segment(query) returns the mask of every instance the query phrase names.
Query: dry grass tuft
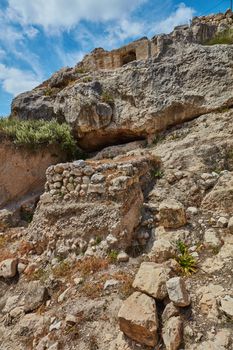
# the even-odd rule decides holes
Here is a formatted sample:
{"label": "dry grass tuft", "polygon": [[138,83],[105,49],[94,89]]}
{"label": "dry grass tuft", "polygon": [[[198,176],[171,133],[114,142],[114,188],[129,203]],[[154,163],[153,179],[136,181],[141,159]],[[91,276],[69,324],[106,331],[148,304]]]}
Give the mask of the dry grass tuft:
{"label": "dry grass tuft", "polygon": [[97,272],[105,269],[108,267],[109,263],[108,259],[106,259],[98,257],[87,257],[82,260],[78,261],[75,267],[75,271],[80,273],[79,274],[83,277],[84,277],[90,274],[93,274]]}

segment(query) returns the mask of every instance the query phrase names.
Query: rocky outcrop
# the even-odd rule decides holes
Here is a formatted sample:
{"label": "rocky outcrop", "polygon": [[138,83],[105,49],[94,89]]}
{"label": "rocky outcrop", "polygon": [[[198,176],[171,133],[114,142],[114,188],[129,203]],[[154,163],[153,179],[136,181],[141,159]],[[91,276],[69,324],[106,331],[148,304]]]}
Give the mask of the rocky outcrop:
{"label": "rocky outcrop", "polygon": [[205,25],[212,34],[206,34],[208,38],[216,32],[217,26],[206,24],[199,24],[194,26],[183,28],[177,28],[172,34],[155,39],[159,48],[159,53],[157,57],[132,62],[116,70],[96,71],[95,69],[88,72],[75,68],[64,69],[42,85],[32,91],[20,95],[14,99],[12,106],[12,116],[23,119],[38,118],[50,119],[54,118],[67,121],[72,127],[80,146],[88,150],[96,150],[105,146],[143,139],[153,140],[155,134],[169,127],[194,118],[202,114],[223,108],[232,105],[233,101],[232,86],[232,73],[230,63],[233,58],[233,46],[221,46],[221,50],[216,46],[202,46],[198,40],[191,39]]}

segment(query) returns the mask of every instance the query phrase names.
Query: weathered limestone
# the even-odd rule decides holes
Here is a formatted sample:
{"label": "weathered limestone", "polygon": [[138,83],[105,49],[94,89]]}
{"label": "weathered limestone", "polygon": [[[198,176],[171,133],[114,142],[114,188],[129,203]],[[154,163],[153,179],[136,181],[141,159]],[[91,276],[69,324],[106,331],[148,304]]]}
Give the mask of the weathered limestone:
{"label": "weathered limestone", "polygon": [[228,228],[231,234],[232,233],[233,235],[233,217],[231,217],[228,223]]}
{"label": "weathered limestone", "polygon": [[166,200],[161,203],[159,207],[160,225],[165,227],[166,228],[178,228],[185,225],[187,221],[186,214],[184,208],[182,204],[175,200],[171,199],[172,200]]}
{"label": "weathered limestone", "polygon": [[10,142],[4,142],[0,142],[0,209],[13,202],[14,202],[14,207],[17,200],[23,201],[23,197],[29,195],[32,191],[34,195],[37,194],[37,199],[42,192],[45,181],[45,171],[50,165],[66,159],[65,154],[61,152],[56,146],[45,147],[41,147],[38,152],[33,152],[32,150],[20,147],[20,149]]}
{"label": "weathered limestone", "polygon": [[89,54],[84,57],[83,61],[77,64],[76,69],[78,72],[84,70],[84,71],[95,70],[103,70],[101,69],[109,70],[118,68],[133,61],[138,60],[144,60],[156,55],[158,51],[156,43],[153,41],[151,41],[144,37],[118,49],[110,51],[106,51],[102,48],[98,48],[94,50]]}
{"label": "weathered limestone", "polygon": [[182,333],[183,329],[182,324],[180,317],[175,317],[173,316],[166,322],[163,328],[162,333],[163,340],[166,347],[166,350],[178,350],[182,341]]}
{"label": "weathered limestone", "polygon": [[[192,119],[203,114],[221,109],[231,105],[232,97],[232,82],[230,62],[233,56],[233,50],[231,45],[223,45],[220,50],[215,46],[204,46],[200,44],[213,37],[218,29],[218,25],[199,23],[191,26],[182,26],[175,29],[171,34],[156,36],[150,41],[146,39],[140,40],[113,52],[107,52],[102,49],[97,49],[74,68],[67,68],[63,69],[31,92],[24,93],[15,98],[12,104],[12,116],[23,119],[50,119],[55,118],[65,121],[70,124],[81,147],[89,151],[102,149],[104,147],[139,140],[153,140],[156,134],[170,127]],[[124,64],[136,59],[132,64]]]}
{"label": "weathered limestone", "polygon": [[167,260],[174,257],[176,253],[176,251],[174,245],[167,240],[163,239],[160,239],[155,241],[149,254],[148,255],[151,261],[153,261],[159,263],[165,262]]}
{"label": "weathered limestone", "polygon": [[9,278],[11,278],[15,276],[17,271],[17,268],[18,260],[14,258],[10,258],[12,259],[7,259],[1,262],[0,265],[0,277]]}
{"label": "weathered limestone", "polygon": [[226,295],[225,297],[221,297],[219,300],[219,308],[228,318],[233,319],[233,297]]}
{"label": "weathered limestone", "polygon": [[161,265],[151,262],[145,262],[141,264],[141,265],[133,283],[133,287],[141,292],[143,292],[155,298],[156,299],[163,300],[167,295],[166,281],[169,279],[169,275],[170,269],[166,268]]}
{"label": "weathered limestone", "polygon": [[157,344],[158,338],[157,329],[158,331],[158,320],[156,310],[156,305],[154,299],[144,294],[138,292],[134,292],[127,300],[125,300],[120,310],[118,315],[120,328],[128,337],[142,344],[153,347]]}
{"label": "weathered limestone", "polygon": [[179,308],[175,306],[171,301],[169,304],[167,304],[163,312],[162,316],[162,320],[165,325],[165,322],[169,320],[171,317],[175,316],[179,316],[180,312],[179,313]]}
{"label": "weathered limestone", "polygon": [[44,301],[46,301],[46,299],[48,295],[48,293],[45,287],[41,285],[39,281],[33,281],[28,284],[27,289],[24,296],[24,311],[27,312],[32,311],[36,309],[40,306],[41,306]]}
{"label": "weathered limestone", "polygon": [[172,278],[166,282],[167,289],[169,297],[169,298],[176,306],[185,307],[189,305],[190,305],[191,301],[190,297],[186,289],[184,281],[181,277],[174,277]]}

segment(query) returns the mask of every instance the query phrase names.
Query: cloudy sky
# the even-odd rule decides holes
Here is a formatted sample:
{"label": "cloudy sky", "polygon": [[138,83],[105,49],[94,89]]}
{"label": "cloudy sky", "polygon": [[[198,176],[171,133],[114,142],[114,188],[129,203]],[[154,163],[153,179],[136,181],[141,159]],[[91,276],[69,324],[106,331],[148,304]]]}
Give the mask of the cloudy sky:
{"label": "cloudy sky", "polygon": [[63,66],[73,66],[87,53],[96,47],[102,47],[109,50],[146,35],[151,38],[154,34],[169,32],[177,25],[186,23],[195,15],[207,14],[226,10],[229,6],[230,0],[190,0],[184,1],[168,0],[44,0],[0,0],[0,116],[9,114],[11,101],[13,97],[22,92],[33,88]]}

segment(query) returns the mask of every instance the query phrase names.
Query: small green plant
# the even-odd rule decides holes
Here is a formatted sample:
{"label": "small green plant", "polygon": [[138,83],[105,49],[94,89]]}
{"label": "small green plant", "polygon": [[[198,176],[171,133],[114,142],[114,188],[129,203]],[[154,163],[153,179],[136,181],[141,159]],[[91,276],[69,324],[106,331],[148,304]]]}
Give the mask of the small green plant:
{"label": "small green plant", "polygon": [[224,44],[229,45],[233,44],[233,30],[231,29],[227,29],[222,32],[217,34],[211,39],[205,42],[204,44],[207,45],[211,45]]}
{"label": "small green plant", "polygon": [[80,68],[76,68],[75,72],[79,74],[83,74],[87,73],[87,70],[83,68],[79,67]]}
{"label": "small green plant", "polygon": [[81,80],[85,83],[88,83],[93,81],[93,78],[89,76],[87,77],[85,77]]}
{"label": "small green plant", "polygon": [[156,145],[164,140],[165,136],[163,135],[156,135],[153,141],[153,145]]}
{"label": "small green plant", "polygon": [[110,261],[110,263],[116,263],[117,261],[118,252],[116,250],[112,250],[108,253],[108,257]]}
{"label": "small green plant", "polygon": [[42,268],[39,268],[39,269],[33,272],[32,273],[30,276],[30,280],[39,280],[44,283],[48,280],[50,273],[49,271]]}
{"label": "small green plant", "polygon": [[158,169],[156,170],[152,173],[153,177],[157,179],[161,179],[164,175],[164,172],[162,170]]}
{"label": "small green plant", "polygon": [[95,245],[99,245],[101,243],[102,239],[100,236],[97,236],[95,239]]}
{"label": "small green plant", "polygon": [[182,270],[185,275],[191,275],[191,274],[196,272],[197,270],[197,263],[195,258],[189,253],[188,248],[184,242],[180,240],[177,243],[177,248],[178,252],[177,261],[179,264]]}
{"label": "small green plant", "polygon": [[112,104],[114,103],[114,99],[112,95],[107,91],[104,91],[101,96],[102,103],[103,102],[111,105]]}

